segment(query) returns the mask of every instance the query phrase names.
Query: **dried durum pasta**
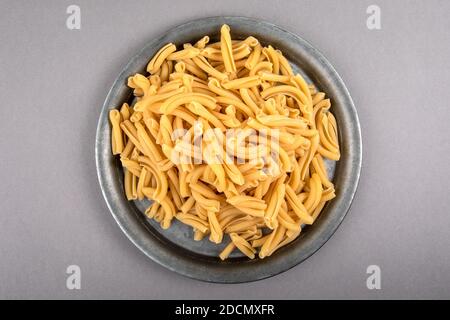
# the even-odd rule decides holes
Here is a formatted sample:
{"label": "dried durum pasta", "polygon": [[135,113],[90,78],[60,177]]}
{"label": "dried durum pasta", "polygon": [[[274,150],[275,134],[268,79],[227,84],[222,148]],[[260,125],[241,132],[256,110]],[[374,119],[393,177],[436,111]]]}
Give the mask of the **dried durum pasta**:
{"label": "dried durum pasta", "polygon": [[337,122],[330,110],[331,101],[312,84],[307,83],[301,75],[295,73],[282,52],[271,46],[263,46],[252,36],[242,40],[233,40],[230,27],[224,24],[220,30],[220,41],[211,44],[207,35],[192,44],[187,43],[180,47],[170,43],[161,48],[147,64],[148,75],[138,74],[129,77],[128,86],[133,89],[136,102],[131,106],[125,103],[118,109],[110,110],[112,153],[120,156],[124,174],[124,192],[127,200],[142,200],[146,198],[154,201],[145,213],[148,218],[158,221],[163,229],[169,228],[175,219],[193,228],[193,239],[199,241],[207,237],[214,243],[228,242],[219,256],[223,261],[236,249],[251,259],[269,256],[298,237],[304,225],[314,223],[326,203],[335,197],[334,185],[328,176],[324,158],[337,161],[340,157]]}

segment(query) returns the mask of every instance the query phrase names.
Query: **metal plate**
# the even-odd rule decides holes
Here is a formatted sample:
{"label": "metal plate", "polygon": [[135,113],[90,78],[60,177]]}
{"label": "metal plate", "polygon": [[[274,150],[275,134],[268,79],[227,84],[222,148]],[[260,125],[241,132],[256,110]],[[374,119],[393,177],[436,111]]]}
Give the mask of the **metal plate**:
{"label": "metal plate", "polygon": [[[104,103],[98,124],[95,145],[95,153],[98,176],[103,195],[113,216],[122,230],[135,245],[150,258],[169,269],[189,277],[205,281],[227,283],[248,282],[266,278],[288,270],[306,259],[319,249],[332,235],[341,223],[349,209],[357,188],[360,174],[362,158],[362,146],[360,128],[357,113],[349,93],[340,77],[324,56],[303,39],[270,23],[245,17],[212,17],[192,21],[177,27],[151,42],[131,59],[114,83]],[[167,230],[162,230],[158,224],[147,219],[143,213],[149,202],[127,202],[123,188],[123,174],[120,163],[111,152],[111,133],[108,115],[110,109],[119,107],[125,102],[131,102],[133,98],[131,90],[126,86],[127,78],[136,73],[143,73],[150,58],[165,44],[170,42],[180,45],[187,42],[193,43],[204,35],[208,35],[213,39],[217,39],[221,24],[229,24],[233,39],[243,39],[250,35],[256,37],[264,45],[270,44],[283,52],[295,69],[303,74],[307,80],[313,83],[331,99],[332,105],[331,109],[337,120],[341,149],[341,160],[335,165],[333,161],[327,163],[329,173],[333,176],[337,197],[327,204],[314,224],[304,228],[299,238],[288,245],[279,249],[271,256],[264,259],[248,259],[237,252],[233,253],[228,260],[222,261],[217,257],[224,245],[220,246],[211,243],[206,239],[200,242],[193,241],[192,231],[188,227],[176,222]]]}

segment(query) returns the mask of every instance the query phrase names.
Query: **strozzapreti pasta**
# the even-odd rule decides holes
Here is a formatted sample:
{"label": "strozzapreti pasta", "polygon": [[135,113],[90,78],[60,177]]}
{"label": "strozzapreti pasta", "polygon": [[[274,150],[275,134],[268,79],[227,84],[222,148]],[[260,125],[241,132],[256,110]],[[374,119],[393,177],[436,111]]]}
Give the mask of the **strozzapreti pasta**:
{"label": "strozzapreti pasta", "polygon": [[295,74],[282,52],[271,46],[264,46],[252,36],[242,40],[232,40],[230,26],[222,25],[219,41],[211,43],[207,35],[193,44],[187,43],[180,47],[170,43],[161,48],[147,64],[148,75],[136,74],[128,78],[128,86],[134,90],[136,101],[132,106],[125,103],[118,109],[110,110],[112,153],[120,156],[124,174],[124,191],[128,200],[152,199],[152,203],[145,213],[148,218],[158,221],[163,229],[169,228],[175,219],[193,228],[193,239],[199,241],[206,237],[213,243],[228,243],[219,256],[223,261],[236,249],[250,258],[264,258],[297,238],[304,225],[313,224],[327,202],[335,197],[335,189],[327,174],[324,158],[337,161],[340,157],[337,122],[330,110],[332,102],[299,74]]}

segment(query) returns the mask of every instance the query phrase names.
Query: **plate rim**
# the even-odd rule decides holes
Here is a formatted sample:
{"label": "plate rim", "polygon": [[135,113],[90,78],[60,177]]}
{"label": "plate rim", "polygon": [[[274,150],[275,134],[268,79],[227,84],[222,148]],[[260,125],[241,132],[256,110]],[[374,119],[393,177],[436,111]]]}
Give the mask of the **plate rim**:
{"label": "plate rim", "polygon": [[[95,158],[97,174],[102,193],[109,210],[122,231],[129,239],[137,247],[149,258],[168,269],[190,278],[208,282],[223,283],[239,283],[250,282],[265,279],[289,270],[307,259],[319,250],[334,234],[347,214],[352,204],[359,183],[362,165],[362,142],[361,131],[358,114],[350,94],[342,79],[335,69],[324,55],[303,38],[272,23],[259,19],[240,16],[218,16],[191,20],[168,30],[165,34],[155,38],[146,45],[127,63],[113,83],[104,101],[99,118],[95,138]],[[345,164],[347,172],[347,181],[351,181],[349,189],[343,190],[346,201],[341,200],[335,211],[338,211],[333,225],[328,225],[321,238],[316,240],[313,247],[306,247],[303,255],[297,258],[283,254],[279,258],[287,257],[288,263],[281,263],[274,258],[277,254],[262,260],[258,259],[233,263],[224,262],[213,264],[208,260],[200,259],[196,253],[186,253],[180,254],[177,249],[165,244],[156,232],[148,237],[149,230],[143,221],[143,215],[136,212],[132,215],[127,215],[121,212],[125,207],[120,196],[112,191],[114,182],[111,175],[114,169],[105,167],[107,161],[103,155],[105,147],[109,150],[110,140],[107,136],[108,117],[107,112],[111,109],[111,105],[128,91],[124,81],[130,75],[130,71],[142,67],[139,62],[146,51],[164,40],[168,35],[200,25],[219,26],[224,23],[232,25],[245,23],[269,29],[276,34],[294,39],[297,45],[303,48],[316,63],[320,62],[321,66],[331,76],[338,88],[338,92],[346,102],[346,109],[341,110],[345,116],[354,120],[344,125],[339,124],[339,130],[348,130],[352,132],[350,146],[351,152]],[[261,267],[255,269],[261,272],[251,273],[257,264],[259,260],[259,264],[266,265],[266,271],[262,272]],[[348,171],[349,162],[353,169]],[[110,158],[115,158],[109,151]]]}

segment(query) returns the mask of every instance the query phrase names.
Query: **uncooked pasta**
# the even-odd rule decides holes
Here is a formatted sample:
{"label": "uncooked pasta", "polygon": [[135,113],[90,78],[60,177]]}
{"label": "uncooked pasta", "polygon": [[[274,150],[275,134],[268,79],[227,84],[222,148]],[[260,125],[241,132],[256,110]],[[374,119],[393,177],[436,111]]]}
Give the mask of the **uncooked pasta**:
{"label": "uncooked pasta", "polygon": [[330,110],[331,103],[325,94],[294,71],[282,52],[271,46],[264,46],[255,38],[251,36],[243,40],[233,40],[230,26],[222,25],[219,41],[211,43],[207,35],[193,44],[187,43],[179,47],[170,43],[161,48],[148,63],[147,74],[136,74],[129,77],[128,86],[133,89],[136,102],[131,106],[125,103],[118,109],[110,109],[112,154],[119,155],[124,175],[124,194],[129,201],[149,199],[153,201],[144,214],[159,223],[166,230],[176,220],[192,228],[193,240],[200,241],[206,237],[214,244],[227,243],[219,256],[223,261],[236,249],[250,259],[267,257],[297,238],[305,225],[313,224],[328,201],[335,197],[334,186],[328,175],[324,159],[337,161],[340,157],[337,122]]}

